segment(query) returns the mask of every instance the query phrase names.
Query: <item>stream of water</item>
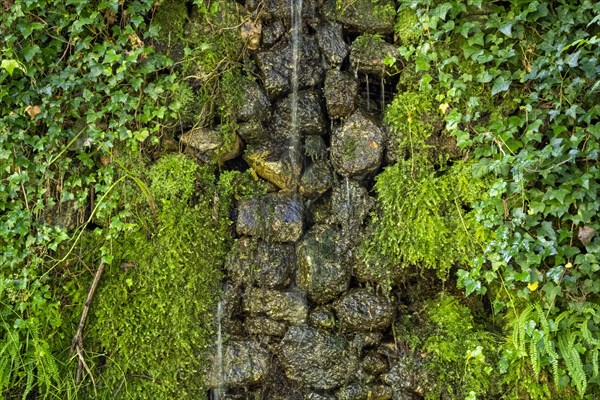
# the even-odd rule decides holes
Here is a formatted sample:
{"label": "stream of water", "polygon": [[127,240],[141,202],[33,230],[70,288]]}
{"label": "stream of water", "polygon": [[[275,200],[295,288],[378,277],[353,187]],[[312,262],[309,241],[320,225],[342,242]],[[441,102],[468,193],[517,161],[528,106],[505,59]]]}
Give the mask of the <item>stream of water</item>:
{"label": "stream of water", "polygon": [[215,368],[217,375],[218,383],[218,387],[213,389],[211,396],[212,400],[220,400],[223,392],[222,384],[223,382],[223,366],[222,343],[222,328],[223,306],[223,301],[219,301],[217,309],[217,344],[215,363]]}
{"label": "stream of water", "polygon": [[291,12],[291,21],[292,29],[291,33],[292,47],[292,52],[291,97],[291,126],[290,153],[293,165],[300,165],[301,156],[300,147],[301,141],[298,126],[298,97],[299,81],[298,77],[299,73],[299,59],[301,35],[302,23],[302,0],[290,0]]}

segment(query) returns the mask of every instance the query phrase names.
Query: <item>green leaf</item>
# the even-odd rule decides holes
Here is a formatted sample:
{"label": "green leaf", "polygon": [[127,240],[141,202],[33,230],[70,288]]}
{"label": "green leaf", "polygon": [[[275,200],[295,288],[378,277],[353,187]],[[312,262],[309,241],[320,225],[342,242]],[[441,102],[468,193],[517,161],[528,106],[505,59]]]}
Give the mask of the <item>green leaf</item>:
{"label": "green leaf", "polygon": [[25,73],[26,71],[23,65],[19,61],[12,59],[3,59],[0,65],[0,69],[1,68],[5,70],[11,75],[12,75],[15,69],[18,69]]}
{"label": "green leaf", "polygon": [[510,87],[511,81],[507,79],[502,75],[499,75],[494,81],[491,94],[493,96],[501,92],[507,91]]}

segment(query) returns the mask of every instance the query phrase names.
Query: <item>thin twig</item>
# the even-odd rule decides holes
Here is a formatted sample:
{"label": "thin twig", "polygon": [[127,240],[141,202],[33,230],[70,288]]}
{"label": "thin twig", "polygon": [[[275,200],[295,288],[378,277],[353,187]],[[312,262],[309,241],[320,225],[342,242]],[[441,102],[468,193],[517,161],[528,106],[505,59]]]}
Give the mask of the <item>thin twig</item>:
{"label": "thin twig", "polygon": [[90,376],[95,387],[95,385],[91,371],[85,361],[83,354],[83,332],[89,311],[95,292],[98,286],[105,267],[105,263],[101,262],[95,275],[91,286],[88,292],[78,327],[75,335],[72,341],[71,352],[76,352],[78,357],[78,366],[76,376],[76,383],[79,384],[83,370],[84,368]]}

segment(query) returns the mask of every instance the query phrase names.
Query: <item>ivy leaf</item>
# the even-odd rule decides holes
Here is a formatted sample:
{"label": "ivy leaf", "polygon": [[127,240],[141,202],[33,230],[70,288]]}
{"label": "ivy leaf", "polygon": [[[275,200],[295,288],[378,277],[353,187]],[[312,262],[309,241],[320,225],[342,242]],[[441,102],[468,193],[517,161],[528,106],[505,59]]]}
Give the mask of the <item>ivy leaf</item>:
{"label": "ivy leaf", "polygon": [[578,61],[581,51],[576,51],[578,52],[573,53],[568,56],[566,60],[568,65],[573,68],[577,67],[579,65]]}
{"label": "ivy leaf", "polygon": [[493,96],[501,92],[507,91],[510,87],[511,81],[505,78],[504,76],[500,75],[494,81],[491,94]]}
{"label": "ivy leaf", "polygon": [[509,37],[512,37],[512,28],[514,24],[513,22],[508,22],[499,28],[499,31]]}
{"label": "ivy leaf", "polygon": [[1,68],[5,70],[10,74],[8,75],[12,75],[15,69],[18,69],[24,72],[26,72],[26,71],[24,67],[19,61],[12,59],[6,59],[1,61],[0,68]]}

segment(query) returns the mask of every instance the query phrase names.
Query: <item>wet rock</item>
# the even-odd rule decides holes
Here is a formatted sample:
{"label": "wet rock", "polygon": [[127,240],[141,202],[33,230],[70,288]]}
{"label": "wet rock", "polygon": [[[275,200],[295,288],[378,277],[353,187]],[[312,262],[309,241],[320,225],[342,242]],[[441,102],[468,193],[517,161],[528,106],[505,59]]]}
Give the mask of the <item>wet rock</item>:
{"label": "wet rock", "polygon": [[247,17],[241,27],[241,37],[244,42],[247,49],[252,50],[256,50],[260,46],[262,31],[262,21],[259,19]]}
{"label": "wet rock", "polygon": [[376,376],[382,374],[388,370],[388,363],[386,359],[379,353],[375,351],[369,351],[363,358],[361,361],[361,369],[370,374]]}
{"label": "wet rock", "polygon": [[[289,0],[265,0],[264,9],[268,14],[270,18],[275,18],[287,21],[291,21],[291,9]],[[309,21],[315,18],[317,14],[316,9],[318,1],[312,0],[303,0],[302,7],[302,17],[303,21]],[[256,0],[250,0],[251,3]]]}
{"label": "wet rock", "polygon": [[378,76],[388,75],[398,72],[395,65],[386,65],[384,61],[391,58],[397,59],[401,58],[399,52],[395,46],[378,37],[370,35],[362,35],[353,42],[350,55],[350,61],[352,70]]}
{"label": "wet rock", "polygon": [[353,275],[360,283],[371,283],[389,285],[396,285],[401,281],[403,276],[402,271],[405,269],[401,266],[393,265],[391,266],[380,260],[370,260],[359,259],[354,261],[353,270]]}
{"label": "wet rock", "polygon": [[285,322],[277,321],[271,319],[266,317],[262,317],[249,317],[245,319],[244,325],[247,332],[252,335],[267,336],[271,336],[282,337],[287,330],[288,326]]}
{"label": "wet rock", "polygon": [[356,228],[362,224],[369,213],[375,202],[373,198],[369,196],[367,189],[356,182],[346,178],[333,188],[331,202],[332,200],[332,212],[339,224],[347,229]]}
{"label": "wet rock", "polygon": [[316,389],[330,390],[341,386],[353,379],[358,366],[356,356],[350,349],[347,342],[341,337],[320,332],[314,328],[302,325],[303,326],[292,326],[285,335],[281,343],[281,363],[288,378],[302,385]]}
{"label": "wet rock", "polygon": [[221,163],[234,158],[241,154],[242,148],[242,143],[238,135],[232,132],[225,132],[218,129],[214,129],[202,127],[198,127],[191,130],[182,135],[180,139],[181,143],[191,148],[193,153],[203,162],[216,162]]}
{"label": "wet rock", "polygon": [[310,299],[319,304],[325,303],[334,299],[339,295],[347,290],[350,282],[350,272],[345,262],[343,249],[340,245],[341,237],[339,231],[329,226],[318,225],[313,227],[304,237],[298,247],[298,258],[299,268],[297,272],[296,281],[299,287],[305,290]]}
{"label": "wet rock", "polygon": [[323,307],[318,307],[311,311],[308,319],[310,325],[318,329],[325,330],[332,330],[335,326],[335,318],[333,313],[330,309]]}
{"label": "wet rock", "polygon": [[314,392],[311,392],[304,397],[305,400],[334,400],[335,398],[334,396],[323,394],[318,393]]}
{"label": "wet rock", "polygon": [[267,289],[252,289],[247,292],[243,302],[243,310],[253,316],[264,315],[276,321],[281,321],[293,324],[299,324],[305,322],[308,312],[308,308],[305,296],[301,292],[291,291],[286,292]]}
{"label": "wet rock", "polygon": [[239,89],[241,93],[240,98],[235,100],[235,104],[233,106],[233,115],[238,121],[243,122],[252,121],[250,120],[260,121],[266,119],[269,115],[270,107],[270,103],[266,95],[258,83],[250,80],[245,80]]}
{"label": "wet rock", "polygon": [[337,9],[337,0],[327,0],[324,5],[322,11],[327,18],[341,23],[346,29],[352,32],[359,33],[388,34],[393,32],[394,26],[394,20],[396,13],[394,0],[380,0],[376,2],[369,0],[359,0],[348,2],[344,2],[344,7]]}
{"label": "wet rock", "polygon": [[299,183],[302,166],[301,164],[302,160],[298,154],[298,150],[285,143],[271,143],[267,142],[259,146],[248,146],[245,151],[243,157],[250,167],[261,177],[272,183],[281,189],[287,190],[291,190],[297,187]]}
{"label": "wet rock", "polygon": [[331,119],[336,119],[348,116],[356,107],[356,99],[358,92],[358,83],[349,73],[336,70],[329,70],[326,75],[324,87],[324,92],[328,114]]}
{"label": "wet rock", "polygon": [[318,135],[324,133],[325,129],[325,124],[319,94],[314,90],[306,90],[298,92],[297,115],[297,121],[296,132],[293,131],[292,124],[292,100],[291,95],[279,101],[275,106],[273,122],[271,128],[274,139],[290,140],[295,134],[311,134]]}
{"label": "wet rock", "polygon": [[352,340],[352,346],[360,352],[364,349],[374,347],[380,344],[380,343],[384,335],[380,332],[368,332],[365,331],[361,332],[356,332]]}
{"label": "wet rock", "polygon": [[228,276],[234,284],[238,285],[242,284],[274,289],[287,287],[290,283],[291,273],[295,268],[295,249],[294,245],[267,242],[260,240],[255,240],[247,237],[243,237],[238,240],[232,248],[227,257],[225,263],[225,267]]}
{"label": "wet rock", "polygon": [[359,383],[353,383],[337,391],[336,399],[341,400],[388,400],[392,398],[392,388],[384,385],[366,385]]}
{"label": "wet rock", "polygon": [[413,393],[421,397],[425,395],[427,388],[433,387],[436,377],[429,376],[426,369],[421,365],[423,360],[410,357],[404,357],[396,362],[392,367],[389,372],[381,376],[384,383],[392,388],[395,394],[399,398],[405,398],[412,399],[416,397],[399,397],[409,393]]}
{"label": "wet rock", "polygon": [[341,25],[337,24],[325,24],[317,27],[317,34],[316,36],[319,47],[325,59],[328,63],[330,68],[340,66],[348,54],[348,48],[343,38],[342,29]]}
{"label": "wet rock", "polygon": [[304,151],[305,156],[310,158],[312,161],[325,160],[327,157],[327,150],[325,142],[321,136],[310,135],[305,138]]}
{"label": "wet rock", "polygon": [[[252,341],[231,341],[223,346],[222,357],[222,386],[230,388],[249,386],[263,381],[268,372],[270,356],[268,352],[257,343]],[[218,371],[217,368],[212,368],[207,375],[207,387],[212,388],[219,387]]]}
{"label": "wet rock", "polygon": [[305,197],[313,199],[318,197],[327,191],[333,184],[333,175],[330,167],[328,161],[317,161],[310,164],[303,173],[300,183],[300,193]]}
{"label": "wet rock", "polygon": [[302,234],[303,226],[303,206],[302,199],[291,194],[281,193],[271,193],[257,198],[242,200],[238,203],[236,226],[237,233],[241,235],[248,235],[274,242],[292,242],[298,240]]}
{"label": "wet rock", "polygon": [[238,135],[242,138],[245,143],[253,145],[265,140],[267,136],[265,129],[263,125],[260,121],[255,120],[251,120],[251,121],[239,124],[237,131]]}
{"label": "wet rock", "polygon": [[361,176],[377,170],[380,166],[382,162],[385,139],[384,131],[372,120],[368,117],[360,110],[356,110],[345,122],[342,126],[335,130],[332,135],[331,152],[331,159],[335,170],[341,175],[346,177],[353,176]]}
{"label": "wet rock", "polygon": [[343,295],[335,307],[336,313],[341,324],[346,329],[354,331],[382,331],[389,327],[394,319],[395,313],[394,307],[388,300],[365,289],[353,289]]}
{"label": "wet rock", "polygon": [[[284,38],[269,50],[264,51],[257,53],[256,58],[258,68],[262,77],[263,83],[269,97],[273,98],[289,92],[291,88],[291,78],[293,65],[292,48],[291,42],[288,38]],[[300,89],[310,86],[316,86],[322,79],[323,70],[318,49],[315,40],[308,36],[304,35],[299,49],[298,72],[298,80]]]}
{"label": "wet rock", "polygon": [[331,196],[328,194],[324,194],[326,195],[319,198],[313,202],[307,203],[309,206],[307,213],[307,218],[309,225],[332,225],[336,223],[336,219],[333,215],[331,211]]}
{"label": "wet rock", "polygon": [[283,24],[280,20],[275,20],[263,26],[262,38],[262,42],[264,46],[269,47],[276,43],[285,33],[285,28]]}

